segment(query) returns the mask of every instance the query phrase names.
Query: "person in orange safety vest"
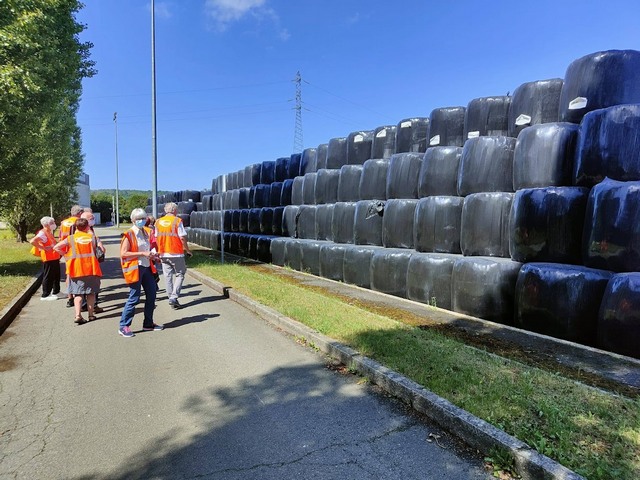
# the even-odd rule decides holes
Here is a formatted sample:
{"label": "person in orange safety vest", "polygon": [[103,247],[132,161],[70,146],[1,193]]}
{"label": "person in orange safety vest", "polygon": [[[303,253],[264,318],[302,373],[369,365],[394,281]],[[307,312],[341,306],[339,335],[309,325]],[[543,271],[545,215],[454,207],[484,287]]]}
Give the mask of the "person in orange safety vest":
{"label": "person in orange safety vest", "polygon": [[42,293],[41,300],[49,301],[58,299],[60,292],[60,254],[53,249],[56,242],[53,232],[56,230],[57,226],[54,219],[48,216],[43,216],[40,221],[43,228],[29,241],[39,252],[43,267],[42,284]]}
{"label": "person in orange safety vest", "polygon": [[[70,212],[71,216],[63,220],[60,225],[59,232],[59,236],[58,240],[61,241],[68,237],[68,236],[72,234],[72,229],[74,229],[76,221],[80,217],[83,212],[84,208],[78,205],[71,206]],[[73,296],[68,293],[68,300],[66,306],[69,307],[73,307],[74,303]],[[68,289],[69,277],[67,274],[65,281]]]}

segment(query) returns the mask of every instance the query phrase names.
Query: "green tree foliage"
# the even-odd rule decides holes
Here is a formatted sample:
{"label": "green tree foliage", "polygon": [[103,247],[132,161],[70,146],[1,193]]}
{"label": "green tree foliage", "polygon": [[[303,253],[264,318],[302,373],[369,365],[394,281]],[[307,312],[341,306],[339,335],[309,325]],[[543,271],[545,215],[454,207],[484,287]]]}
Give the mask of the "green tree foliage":
{"label": "green tree foliage", "polygon": [[75,20],[75,15],[83,5],[76,0],[1,0],[0,5],[0,185],[0,214],[18,234],[20,240],[25,241],[27,232],[37,228],[39,218],[53,210],[54,216],[64,216],[72,202],[78,177],[82,169],[81,137],[76,118],[82,79],[95,74],[94,63],[89,59],[90,43],[81,43],[78,36],[86,28]]}

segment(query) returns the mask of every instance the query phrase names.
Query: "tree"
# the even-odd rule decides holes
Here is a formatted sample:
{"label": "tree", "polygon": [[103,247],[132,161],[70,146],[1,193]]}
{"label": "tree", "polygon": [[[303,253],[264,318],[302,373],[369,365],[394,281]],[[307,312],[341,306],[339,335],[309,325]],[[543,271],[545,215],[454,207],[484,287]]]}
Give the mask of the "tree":
{"label": "tree", "polygon": [[19,240],[26,241],[26,232],[37,227],[39,218],[54,208],[54,216],[66,213],[74,196],[77,179],[82,169],[81,137],[76,118],[82,79],[95,74],[94,63],[89,59],[90,43],[81,43],[77,36],[86,28],[77,22],[74,15],[83,5],[76,0],[3,0],[0,4],[0,184],[4,187],[0,193],[0,214],[18,234]]}

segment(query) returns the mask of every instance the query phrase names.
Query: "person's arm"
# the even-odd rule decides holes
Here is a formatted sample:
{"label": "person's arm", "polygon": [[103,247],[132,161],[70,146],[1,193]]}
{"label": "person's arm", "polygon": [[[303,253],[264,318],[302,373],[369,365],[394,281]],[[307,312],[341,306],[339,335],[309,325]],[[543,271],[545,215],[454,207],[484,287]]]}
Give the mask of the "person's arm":
{"label": "person's arm", "polygon": [[64,256],[67,251],[68,247],[68,238],[65,238],[57,243],[57,244],[53,246],[53,250]]}
{"label": "person's arm", "polygon": [[98,235],[94,233],[94,234],[96,241],[96,246],[104,253],[106,253],[106,249],[100,239]]}
{"label": "person's arm", "polygon": [[189,256],[190,258],[192,255],[192,253],[189,248],[188,245],[187,237],[185,235],[184,237],[180,237],[183,247],[185,255]]}
{"label": "person's arm", "polygon": [[47,251],[52,250],[53,247],[51,246],[48,247],[44,245],[44,242],[41,237],[39,233],[38,233],[30,240],[29,241],[30,244],[41,250]]}
{"label": "person's arm", "polygon": [[121,244],[120,250],[120,254],[121,258],[139,257],[140,256],[147,257],[153,260],[155,255],[155,254],[149,251],[145,252],[146,251],[137,251],[135,252],[131,251],[131,248],[129,240],[127,236],[125,236]]}

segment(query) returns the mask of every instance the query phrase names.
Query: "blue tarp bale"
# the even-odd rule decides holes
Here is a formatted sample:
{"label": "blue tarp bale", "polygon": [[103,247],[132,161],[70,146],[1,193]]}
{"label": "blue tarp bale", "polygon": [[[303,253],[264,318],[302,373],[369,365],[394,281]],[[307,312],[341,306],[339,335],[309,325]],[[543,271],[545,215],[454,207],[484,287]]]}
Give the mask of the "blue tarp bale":
{"label": "blue tarp bale", "polygon": [[246,187],[245,187],[238,189],[238,208],[243,209],[249,208],[249,197],[250,189]]}
{"label": "blue tarp bale", "polygon": [[464,129],[464,140],[480,136],[508,136],[509,132],[509,113],[511,102],[511,96],[492,96],[478,98],[471,100],[468,104],[465,112]]}
{"label": "blue tarp bale", "polygon": [[601,348],[620,354],[640,359],[640,272],[613,274],[604,292],[598,318],[597,345]]}
{"label": "blue tarp bale", "polygon": [[285,207],[282,206],[274,208],[273,217],[273,235],[279,236],[283,235],[282,227],[284,212]]}
{"label": "blue tarp bale", "polygon": [[559,103],[563,80],[559,78],[542,80],[524,83],[517,87],[514,92],[512,98],[509,113],[509,136],[516,137],[525,128],[534,125],[554,122],[558,122],[559,112]]}
{"label": "blue tarp bale", "polygon": [[332,237],[334,242],[339,243],[354,243],[353,234],[354,236],[354,223],[356,207],[356,202],[337,202],[334,206],[332,218]]}
{"label": "blue tarp bale", "polygon": [[424,153],[426,149],[429,138],[429,131],[430,121],[428,117],[405,118],[399,122],[396,127],[396,139],[395,143],[396,147],[395,153],[403,153],[407,152],[416,153]]}
{"label": "blue tarp bale", "polygon": [[415,211],[414,224],[414,249],[421,252],[433,252],[457,254],[461,253],[460,245],[461,221],[464,198],[455,196],[430,196],[419,200]]}
{"label": "blue tarp bale", "polygon": [[470,139],[466,141],[463,149],[459,167],[457,188],[459,196],[465,196],[473,193],[486,192],[513,192],[513,159],[516,142],[515,138],[500,136],[489,137],[485,136]]}
{"label": "blue tarp bale", "polygon": [[278,206],[284,206],[292,204],[292,190],[294,179],[288,179],[283,182],[281,194],[279,201]]}
{"label": "blue tarp bale", "polygon": [[287,179],[292,179],[300,175],[301,166],[302,158],[302,153],[295,153],[290,156],[290,159],[288,165]]}
{"label": "blue tarp bale", "polygon": [[362,165],[364,162],[372,157],[373,131],[359,131],[350,133],[347,137],[347,163],[353,165]]}
{"label": "blue tarp bale", "polygon": [[460,160],[462,153],[462,147],[431,147],[427,149],[424,155],[421,168],[418,179],[418,198],[438,195],[451,196],[457,196],[457,182]]}
{"label": "blue tarp bale", "polygon": [[291,200],[290,204],[295,205],[300,205],[304,203],[303,191],[304,181],[305,176],[299,176],[294,178],[291,190]]}
{"label": "blue tarp bale", "polygon": [[396,125],[382,126],[378,127],[374,130],[372,147],[371,158],[378,159],[380,158],[385,159],[390,158],[395,152],[395,145]]}
{"label": "blue tarp bale", "polygon": [[315,204],[315,189],[317,173],[314,172],[305,174],[304,178],[303,187],[303,198],[304,204],[309,205]]}
{"label": "blue tarp bale", "polygon": [[386,184],[389,165],[389,160],[381,159],[371,159],[364,162],[359,188],[359,196],[360,200],[386,200]]}
{"label": "blue tarp bale", "polygon": [[409,261],[413,250],[391,248],[375,249],[371,261],[370,267],[371,277],[371,289],[388,294],[403,298],[407,298],[407,274]]}
{"label": "blue tarp bale", "polygon": [[585,227],[583,237],[583,262],[586,266],[618,272],[640,271],[640,182],[622,182],[606,179],[591,189],[585,216]]}
{"label": "blue tarp bale", "polygon": [[248,219],[248,233],[253,234],[259,234],[261,231],[260,224],[261,208],[254,208],[249,210]]}
{"label": "blue tarp bale", "polygon": [[240,227],[239,231],[243,233],[247,233],[249,232],[248,228],[249,222],[249,214],[250,210],[248,209],[244,209],[240,210]]}
{"label": "blue tarp bale", "polygon": [[387,175],[386,188],[386,199],[413,199],[418,198],[418,181],[422,163],[422,154],[414,153],[399,153],[391,156]]}
{"label": "blue tarp bale", "polygon": [[346,248],[343,261],[343,279],[345,283],[356,285],[363,288],[370,288],[370,263],[375,249],[381,249],[384,247],[378,247],[362,245],[347,245]]}
{"label": "blue tarp bale", "polygon": [[488,193],[477,193],[465,197],[462,213],[460,246],[463,255],[471,255],[505,257],[509,257],[509,239],[510,235],[509,224],[510,210],[514,193],[490,192]]}
{"label": "blue tarp bale", "polygon": [[342,166],[347,164],[347,137],[341,137],[339,138],[332,138],[329,142],[327,152],[327,160],[326,169],[340,169]]}
{"label": "blue tarp bale", "polygon": [[567,186],[572,185],[572,174],[577,136],[578,136],[578,125],[566,122],[561,123],[551,123],[531,126],[524,129],[519,134],[514,151],[513,172],[513,189],[531,188],[553,186]]}
{"label": "blue tarp bale", "polygon": [[574,123],[580,123],[585,114],[591,111],[616,105],[625,104],[640,103],[640,51],[632,50],[611,50],[598,52],[584,56],[572,62],[567,69],[560,97],[559,120]]}
{"label": "blue tarp bale", "polygon": [[322,204],[334,203],[337,201],[337,197],[340,175],[340,169],[319,169],[316,175],[315,190],[315,204],[319,205]]}
{"label": "blue tarp bale", "polygon": [[271,206],[271,184],[260,184],[255,187],[254,203],[254,207],[257,208],[267,207]]}
{"label": "blue tarp bale", "polygon": [[261,168],[260,175],[260,184],[270,184],[275,181],[275,167],[276,161],[264,161]]}
{"label": "blue tarp bale", "polygon": [[359,200],[359,187],[363,169],[363,165],[344,165],[340,170],[339,182],[338,186],[337,199],[338,202],[356,201]]}
{"label": "blue tarp bale", "polygon": [[615,106],[590,112],[585,115],[579,128],[573,177],[576,185],[591,187],[606,177],[621,181],[635,181],[640,180],[640,104]]}
{"label": "blue tarp bale", "polygon": [[225,210],[223,213],[222,222],[223,220],[224,231],[227,232],[231,232],[232,230],[232,214],[231,210]]}
{"label": "blue tarp bale", "polygon": [[430,115],[430,136],[428,146],[457,146],[462,147],[465,141],[464,134],[464,121],[466,107],[449,107],[437,108],[432,111]]}
{"label": "blue tarp bale", "polygon": [[319,144],[316,151],[316,171],[320,169],[327,168],[328,143],[324,144]]}
{"label": "blue tarp bale", "polygon": [[459,255],[432,253],[413,253],[408,264],[407,279],[407,298],[436,307],[451,310],[452,304],[452,296],[451,292],[453,268],[455,261],[459,259]]}
{"label": "blue tarp bale", "polygon": [[250,247],[249,247],[251,235],[247,234],[240,234],[238,238],[238,250],[237,254],[242,257],[249,258],[249,253]]}
{"label": "blue tarp bale", "polygon": [[582,237],[589,190],[581,187],[550,187],[518,190],[515,194],[510,216],[510,232],[509,249],[512,260],[522,262],[549,262],[571,264],[580,264],[582,259]]}
{"label": "blue tarp bale", "polygon": [[386,202],[383,219],[382,238],[382,245],[388,248],[413,248],[413,244],[414,216],[418,200],[402,199],[393,199]]}
{"label": "blue tarp bale", "polygon": [[299,173],[300,176],[303,176],[308,173],[312,173],[317,171],[317,148],[308,148],[303,150],[301,157]]}
{"label": "blue tarp bale", "polygon": [[541,263],[533,262],[523,265],[518,276],[516,287],[516,326],[539,333],[591,346],[596,346],[598,314],[605,290],[612,273],[607,271],[593,269],[581,266],[552,263]]}
{"label": "blue tarp bale", "polygon": [[384,208],[385,202],[372,200],[361,200],[356,203],[356,209],[354,217],[354,243],[358,245],[373,245],[382,246],[382,231]]}
{"label": "blue tarp bale", "polygon": [[271,185],[269,203],[267,206],[275,207],[281,205],[281,200],[283,188],[283,182],[273,182]]}
{"label": "blue tarp bale", "polygon": [[248,187],[254,186],[260,184],[260,179],[262,164],[260,163],[254,163],[256,164],[249,165],[245,167],[245,182]]}
{"label": "blue tarp bale", "polygon": [[275,160],[275,167],[274,182],[282,182],[288,178],[289,172],[290,157],[280,157]]}
{"label": "blue tarp bale", "polygon": [[335,204],[316,205],[316,215],[315,219],[316,227],[315,226],[316,234],[316,238],[319,240],[324,240],[333,241],[332,226],[333,213]]}
{"label": "blue tarp bale", "polygon": [[260,226],[260,232],[258,233],[269,235],[273,234],[273,218],[274,208],[262,208],[260,212],[259,218]]}
{"label": "blue tarp bale", "polygon": [[240,220],[241,210],[237,209],[233,209],[232,211],[231,209],[231,231],[234,232],[240,232]]}
{"label": "blue tarp bale", "polygon": [[460,257],[454,264],[452,276],[452,306],[454,311],[499,323],[509,325],[514,325],[515,286],[520,268],[522,264],[509,259],[484,257]]}
{"label": "blue tarp bale", "polygon": [[331,243],[327,243],[322,245],[320,249],[320,262],[319,275],[322,277],[337,281],[343,281],[343,272],[344,256],[348,245],[343,245]]}

